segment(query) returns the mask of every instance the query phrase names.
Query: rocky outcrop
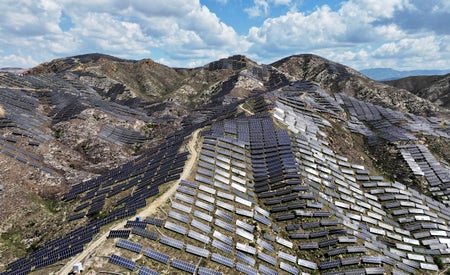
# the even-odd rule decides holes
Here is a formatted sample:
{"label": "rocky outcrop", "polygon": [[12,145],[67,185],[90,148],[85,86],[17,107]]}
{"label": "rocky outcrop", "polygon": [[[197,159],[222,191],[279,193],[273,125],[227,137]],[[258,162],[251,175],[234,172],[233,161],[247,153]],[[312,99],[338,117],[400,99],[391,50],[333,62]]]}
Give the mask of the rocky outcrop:
{"label": "rocky outcrop", "polygon": [[428,100],[417,96],[404,89],[400,89],[386,84],[369,79],[360,73],[350,68],[315,55],[296,55],[283,59],[272,64],[276,68],[293,78],[300,80],[312,81],[317,83],[325,90],[331,93],[338,93],[342,92],[355,97],[361,100],[402,111],[422,115],[435,115],[441,111],[439,107]]}
{"label": "rocky outcrop", "polygon": [[441,75],[428,76],[413,76],[396,80],[390,81],[385,81],[385,83],[394,87],[407,90],[412,93],[420,97],[428,100],[444,108],[450,109],[450,74],[439,76]]}

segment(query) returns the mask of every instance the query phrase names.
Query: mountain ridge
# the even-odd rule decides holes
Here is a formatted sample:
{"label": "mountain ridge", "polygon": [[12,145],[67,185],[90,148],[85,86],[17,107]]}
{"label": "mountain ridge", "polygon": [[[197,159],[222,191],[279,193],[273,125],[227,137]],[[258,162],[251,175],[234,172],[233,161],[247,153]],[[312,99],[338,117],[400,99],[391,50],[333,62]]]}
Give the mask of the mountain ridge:
{"label": "mountain ridge", "polygon": [[[125,60],[98,54],[87,54],[63,59],[59,59],[39,65],[28,72],[32,74],[52,70],[62,72],[69,70],[76,73],[80,71],[97,74],[101,77],[105,76],[113,81],[125,84],[125,90],[132,93],[124,93],[123,97],[129,99],[134,98],[138,95],[151,100],[166,100],[170,98],[170,94],[177,94],[177,98],[180,104],[186,105],[187,103],[194,107],[206,102],[201,99],[204,92],[208,93],[233,73],[251,67],[255,67],[257,63],[241,55],[237,55],[215,61],[193,69],[171,68],[148,59],[138,60]],[[418,97],[405,89],[395,90],[389,85],[369,79],[363,74],[351,68],[312,54],[301,54],[287,57],[268,65],[287,74],[291,80],[302,80],[315,81],[332,93],[343,91],[364,100],[368,100],[387,107],[396,108],[418,114],[430,114],[438,112],[439,107],[426,99]],[[87,63],[101,59],[113,61],[113,64],[105,62],[89,67]],[[77,59],[85,61],[83,67],[75,67],[72,63]],[[402,104],[400,98],[407,98],[407,102],[416,104]],[[304,70],[304,65],[310,69]],[[181,99],[180,94],[186,94]],[[125,68],[120,64],[125,63]],[[194,74],[197,77],[191,78]],[[67,64],[71,64],[68,68]]]}
{"label": "mountain ridge", "polygon": [[[67,260],[83,251],[92,251],[92,258],[79,260],[91,271],[103,270],[116,273],[130,271],[148,272],[150,267],[158,272],[175,272],[186,267],[207,274],[224,274],[262,271],[268,262],[275,272],[351,272],[384,274],[394,270],[412,273],[421,270],[445,270],[445,264],[426,255],[442,251],[412,238],[427,238],[439,243],[443,233],[420,227],[424,220],[444,230],[450,219],[447,215],[450,167],[450,132],[449,111],[408,91],[369,79],[354,69],[312,54],[290,56],[270,64],[259,64],[241,55],[220,59],[196,68],[171,68],[150,60],[124,60],[100,54],[88,54],[45,62],[23,75],[0,73],[0,103],[5,111],[0,120],[0,165],[1,173],[0,227],[1,275],[61,272],[60,266],[71,269]],[[155,199],[167,190],[178,191],[149,217],[138,217],[141,210],[151,206]],[[407,244],[417,254],[412,258],[394,253]],[[152,250],[167,256],[168,261],[153,261]],[[450,262],[448,255],[441,253],[443,261]],[[229,258],[225,265],[219,256]]]}
{"label": "mountain ridge", "polygon": [[431,101],[436,103],[436,104],[445,108],[450,109],[450,73],[445,75],[423,76],[412,76],[395,80],[389,81],[385,81],[386,84],[399,88],[407,90],[414,94]]}

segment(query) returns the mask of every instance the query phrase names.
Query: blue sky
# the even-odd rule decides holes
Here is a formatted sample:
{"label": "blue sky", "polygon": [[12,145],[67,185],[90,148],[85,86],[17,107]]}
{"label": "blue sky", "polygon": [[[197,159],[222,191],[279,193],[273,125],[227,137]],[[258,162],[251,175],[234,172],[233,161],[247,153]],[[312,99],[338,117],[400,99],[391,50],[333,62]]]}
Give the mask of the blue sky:
{"label": "blue sky", "polygon": [[0,5],[0,67],[29,67],[57,58],[95,52],[103,53],[129,59],[150,58],[158,62],[175,67],[194,67],[235,54],[243,54],[257,62],[267,64],[293,54],[313,53],[357,69],[387,67],[404,70],[417,69],[450,69],[450,0],[223,0],[6,0],[1,0]]}

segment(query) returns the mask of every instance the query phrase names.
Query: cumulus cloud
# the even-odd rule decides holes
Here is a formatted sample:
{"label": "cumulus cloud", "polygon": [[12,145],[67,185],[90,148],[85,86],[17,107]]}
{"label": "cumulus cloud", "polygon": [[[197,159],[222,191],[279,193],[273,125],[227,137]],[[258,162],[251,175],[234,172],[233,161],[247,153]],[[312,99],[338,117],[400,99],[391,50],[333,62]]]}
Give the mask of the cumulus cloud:
{"label": "cumulus cloud", "polygon": [[254,5],[250,7],[245,9],[250,18],[262,16],[267,16],[269,12],[269,5],[267,1],[263,0],[254,0]]}
{"label": "cumulus cloud", "polygon": [[[249,29],[244,36],[237,34],[234,28],[226,23],[198,0],[154,0],[150,5],[148,0],[125,1],[121,0],[2,0],[0,4],[1,14],[0,25],[0,66],[29,66],[58,57],[93,52],[100,52],[126,58],[135,59],[151,57],[172,66],[194,66],[234,54],[245,54],[259,62],[267,63],[291,54],[304,53],[315,53],[336,61],[360,68],[383,66],[433,66],[450,67],[450,2],[446,0],[423,1],[419,0],[346,0],[333,7],[322,5],[302,11],[302,0],[252,0],[244,12],[250,17],[263,17],[252,21],[261,23]],[[230,8],[233,1],[213,0]],[[273,16],[275,11],[290,10],[284,14]]]}
{"label": "cumulus cloud", "polygon": [[0,64],[12,64],[14,65],[10,67],[27,68],[39,64],[39,62],[35,60],[31,56],[17,55],[11,54],[13,55],[1,56],[0,57]]}
{"label": "cumulus cloud", "polygon": [[[170,0],[152,1],[151,5],[145,0],[128,1],[116,0],[102,0],[98,1],[84,0],[43,0],[33,1],[29,0],[15,1],[7,0],[0,2],[0,8],[5,16],[0,16],[0,44],[9,47],[10,53],[17,55],[16,47],[32,52],[43,51],[54,57],[90,52],[101,52],[129,58],[148,57],[154,49],[161,49],[168,56],[183,56],[195,58],[214,58],[219,55],[232,51],[238,45],[245,51],[245,45],[233,28],[225,24],[205,6],[201,5],[198,0]],[[70,20],[71,26],[62,26],[64,20]]]}
{"label": "cumulus cloud", "polygon": [[390,58],[394,57],[396,58],[408,56],[424,56],[429,57],[438,56],[440,49],[439,43],[434,36],[426,36],[428,37],[416,38],[418,39],[411,38],[407,38],[394,42],[386,43],[382,45],[373,52],[374,57],[386,58]]}
{"label": "cumulus cloud", "polygon": [[[411,61],[414,56],[421,56],[422,61],[426,63],[425,58],[437,59],[446,56],[444,48],[449,48],[443,42],[443,36],[450,32],[450,5],[448,1],[442,0],[436,0],[431,3],[418,0],[349,0],[341,4],[339,8],[333,9],[326,5],[320,6],[311,11],[292,10],[286,14],[275,18],[267,18],[261,26],[250,28],[246,38],[253,44],[248,51],[260,58],[280,58],[288,54],[311,52],[319,54],[331,59],[364,68],[378,65],[382,61],[391,64],[395,64],[397,68],[402,67],[402,59]],[[418,64],[417,58],[413,61]]]}
{"label": "cumulus cloud", "polygon": [[249,7],[244,9],[247,14],[248,14],[250,18],[259,17],[267,17],[270,13],[271,5],[278,6],[290,6],[294,9],[296,5],[290,0],[253,0],[253,5]]}

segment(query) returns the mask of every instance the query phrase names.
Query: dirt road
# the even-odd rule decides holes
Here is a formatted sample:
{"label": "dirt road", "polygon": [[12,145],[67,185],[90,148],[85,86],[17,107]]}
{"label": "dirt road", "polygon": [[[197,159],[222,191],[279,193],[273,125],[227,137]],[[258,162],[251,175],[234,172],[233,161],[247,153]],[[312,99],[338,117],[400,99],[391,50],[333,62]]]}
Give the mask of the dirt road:
{"label": "dirt road", "polygon": [[[134,217],[128,218],[129,219],[134,219],[139,216],[140,217],[144,217],[149,216],[153,214],[157,211],[158,207],[165,203],[176,191],[181,180],[188,180],[189,176],[194,172],[193,170],[195,166],[196,160],[198,156],[198,135],[201,129],[197,129],[192,135],[187,145],[187,149],[190,153],[188,158],[185,164],[183,171],[180,176],[180,180],[176,181],[166,192],[162,194],[154,201],[144,209],[137,213]],[[67,263],[57,274],[60,275],[65,275],[69,274],[72,270],[75,263],[83,262],[90,254],[106,240],[110,230],[116,230],[123,229],[125,225],[127,220],[125,220],[113,226],[112,226],[102,235],[98,237],[95,241],[84,248],[83,252],[76,256]]]}

